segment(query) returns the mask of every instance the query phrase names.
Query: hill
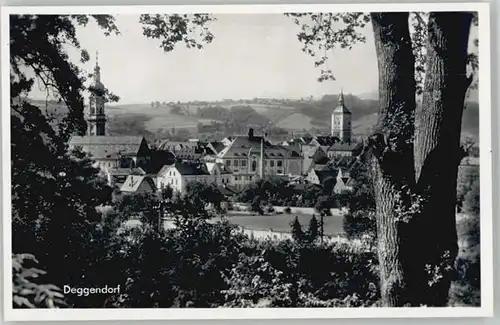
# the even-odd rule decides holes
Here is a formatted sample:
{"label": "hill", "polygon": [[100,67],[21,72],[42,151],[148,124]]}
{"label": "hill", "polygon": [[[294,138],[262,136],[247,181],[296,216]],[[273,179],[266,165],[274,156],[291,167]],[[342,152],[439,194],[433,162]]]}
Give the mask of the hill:
{"label": "hill", "polygon": [[[263,128],[273,125],[277,128],[291,131],[318,130],[324,132],[328,132],[330,128],[331,112],[338,104],[338,95],[327,95],[317,101],[287,100],[267,102],[246,100],[219,102],[161,103],[151,104],[114,104],[105,106],[109,121],[108,129],[115,134],[142,133],[157,137],[175,134],[182,130],[187,130],[192,136],[197,136],[199,132],[207,136],[215,130],[219,134],[242,133],[250,126],[259,126]],[[346,94],[343,101],[353,114],[353,132],[358,135],[367,134],[377,121],[378,101],[373,99],[362,99],[357,96]],[[477,102],[469,101],[464,111],[462,127],[463,136],[471,137],[477,143],[479,138],[479,106]],[[67,109],[63,103],[49,102],[34,100],[32,102],[48,114],[61,115],[67,114]]]}

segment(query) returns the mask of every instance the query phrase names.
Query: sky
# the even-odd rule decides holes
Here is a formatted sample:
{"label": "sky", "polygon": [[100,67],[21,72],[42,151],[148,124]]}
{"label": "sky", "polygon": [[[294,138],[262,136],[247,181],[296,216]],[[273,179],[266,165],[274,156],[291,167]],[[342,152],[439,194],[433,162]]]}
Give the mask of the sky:
{"label": "sky", "polygon": [[[122,34],[107,36],[93,23],[76,29],[82,48],[87,49],[92,59],[84,64],[80,63],[78,51],[67,49],[72,61],[88,71],[92,71],[97,50],[101,69],[101,79],[105,86],[120,97],[120,104],[148,103],[152,101],[180,101],[238,99],[259,97],[292,98],[313,97],[318,98],[326,94],[336,94],[342,89],[346,93],[372,97],[377,92],[378,82],[377,65],[372,27],[370,23],[362,30],[367,42],[356,44],[351,50],[341,49],[330,51],[328,67],[334,72],[336,80],[319,83],[320,68],[315,68],[313,59],[301,50],[302,46],[296,35],[299,29],[290,18],[279,14],[218,14],[209,27],[216,38],[201,50],[187,49],[180,42],[172,52],[166,53],[159,47],[159,40],[148,39],[143,35],[138,15],[116,15],[116,23]],[[32,98],[45,98],[45,93],[34,87]]]}
{"label": "sky", "polygon": [[[98,50],[102,83],[120,97],[120,104],[142,103],[154,101],[181,101],[235,99],[261,97],[296,98],[338,93],[342,87],[345,93],[361,94],[375,92],[377,88],[377,65],[372,33],[370,24],[363,32],[367,37],[367,43],[357,45],[351,50],[338,50],[330,53],[329,67],[334,73],[337,80],[318,83],[320,69],[314,67],[313,59],[301,51],[302,46],[296,36],[298,28],[290,18],[276,14],[219,14],[209,27],[216,39],[201,50],[187,49],[180,42],[172,52],[166,53],[159,47],[159,40],[148,39],[143,35],[138,16],[126,15],[116,15],[116,23],[122,34],[107,36],[93,23],[76,30],[82,47],[90,51],[91,61],[78,65],[90,72],[95,64],[95,54]],[[76,51],[69,50],[70,59],[77,64],[80,58]],[[45,98],[45,93],[35,89],[32,97]]]}

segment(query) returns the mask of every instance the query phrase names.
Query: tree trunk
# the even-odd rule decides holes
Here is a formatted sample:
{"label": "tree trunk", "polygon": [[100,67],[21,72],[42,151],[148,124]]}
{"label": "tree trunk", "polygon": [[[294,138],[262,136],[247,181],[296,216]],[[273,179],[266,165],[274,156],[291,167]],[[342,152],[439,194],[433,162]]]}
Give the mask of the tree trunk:
{"label": "tree trunk", "polygon": [[415,94],[414,61],[408,24],[409,13],[371,13],[371,19],[374,31],[379,73],[379,99],[380,105],[379,120],[374,135],[367,142],[367,157],[369,164],[369,171],[374,187],[376,206],[378,249],[382,298],[384,306],[402,306],[410,302],[405,275],[406,234],[408,230],[399,211],[404,210],[411,200],[407,189],[414,185],[414,168],[412,139],[414,128]]}
{"label": "tree trunk", "polygon": [[464,155],[460,142],[462,116],[466,92],[472,80],[466,73],[468,43],[472,14],[461,12],[436,12],[429,15],[426,72],[422,106],[417,108],[414,150],[416,178],[417,185],[416,190],[423,200],[420,206],[420,212],[415,225],[415,236],[412,254],[413,258],[412,287],[414,301],[430,306],[445,306],[448,301],[448,294],[453,273],[455,259],[457,255],[456,208],[456,194],[458,166]]}

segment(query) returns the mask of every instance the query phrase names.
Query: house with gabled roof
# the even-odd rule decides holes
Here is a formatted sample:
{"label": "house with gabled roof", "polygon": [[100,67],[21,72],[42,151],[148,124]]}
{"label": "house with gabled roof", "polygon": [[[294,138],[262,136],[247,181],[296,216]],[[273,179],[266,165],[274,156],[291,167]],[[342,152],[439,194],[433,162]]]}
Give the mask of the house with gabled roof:
{"label": "house with gabled roof", "polygon": [[148,193],[154,193],[157,189],[154,180],[150,176],[140,175],[129,175],[126,180],[121,187],[120,191],[125,194]]}
{"label": "house with gabled roof", "polygon": [[157,185],[158,189],[169,187],[173,189],[174,191],[182,194],[186,193],[187,185],[192,182],[211,183],[215,183],[215,177],[211,175],[205,164],[206,163],[189,161],[178,161],[170,165],[166,165],[157,173]]}
{"label": "house with gabled roof", "polygon": [[108,168],[106,171],[106,175],[108,182],[109,186],[116,186],[114,185],[121,187],[125,182],[129,175],[135,175],[142,176],[146,175],[146,173],[143,169],[139,167],[135,168],[123,168],[117,167],[115,168]]}
{"label": "house with gabled roof", "polygon": [[205,162],[208,171],[214,178],[215,184],[221,186],[223,186],[231,184],[231,179],[233,174],[223,163],[217,162]]}
{"label": "house with gabled roof", "polygon": [[338,173],[336,178],[336,182],[333,191],[334,193],[339,194],[352,191],[355,184],[355,182],[353,178],[351,178],[348,172],[344,172],[343,173],[341,169],[338,169]]}
{"label": "house with gabled roof", "polygon": [[324,170],[312,169],[310,171],[306,177],[306,181],[309,183],[318,185],[322,185],[327,178],[331,178],[336,179],[336,178],[338,174],[338,170],[334,169],[328,169]]}

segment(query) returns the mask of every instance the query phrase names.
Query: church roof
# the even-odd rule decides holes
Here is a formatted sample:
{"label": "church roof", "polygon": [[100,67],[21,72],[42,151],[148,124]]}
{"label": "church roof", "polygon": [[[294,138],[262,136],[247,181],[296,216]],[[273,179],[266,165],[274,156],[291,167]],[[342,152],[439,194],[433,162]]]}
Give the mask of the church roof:
{"label": "church roof", "polygon": [[135,168],[122,168],[116,167],[118,168],[112,168],[108,169],[108,173],[111,175],[115,176],[119,176],[138,175],[145,175],[146,173],[143,169],[139,167]]}
{"label": "church roof", "polygon": [[113,155],[121,154],[121,155],[138,153],[143,141],[145,141],[144,137],[140,136],[73,136],[69,142],[69,147],[81,147],[83,151],[87,152],[96,158],[109,158]]}
{"label": "church roof", "polygon": [[352,114],[345,105],[342,104],[342,105],[337,106],[334,110],[333,112],[336,113],[341,113],[350,115]]}
{"label": "church roof", "polygon": [[362,144],[356,143],[341,143],[339,142],[332,145],[328,148],[328,151],[353,151]]}
{"label": "church roof", "polygon": [[120,145],[140,145],[144,137],[140,136],[73,136],[70,140],[70,144],[79,145],[105,145],[109,144]]}
{"label": "church roof", "polygon": [[335,113],[339,113],[351,115],[351,113],[345,105],[344,102],[344,98],[342,90],[339,96],[339,99],[338,106],[335,108],[333,112]]}

